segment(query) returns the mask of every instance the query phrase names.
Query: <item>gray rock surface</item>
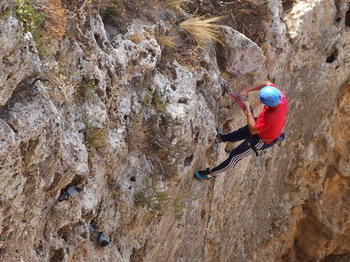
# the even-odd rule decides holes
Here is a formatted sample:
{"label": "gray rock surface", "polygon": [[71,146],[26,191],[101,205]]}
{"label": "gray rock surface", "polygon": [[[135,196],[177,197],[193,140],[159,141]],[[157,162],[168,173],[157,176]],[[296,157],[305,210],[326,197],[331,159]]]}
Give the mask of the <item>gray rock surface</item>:
{"label": "gray rock surface", "polygon": [[[348,154],[349,93],[350,31],[346,19],[348,4],[341,1],[297,1],[288,8],[287,3],[274,0],[267,3],[266,42],[260,46],[231,28],[225,28],[226,47],[216,53],[214,48],[198,52],[196,58],[176,56],[176,52],[161,44],[155,30],[170,30],[138,18],[123,29],[115,28],[116,36],[109,39],[103,20],[94,8],[88,9],[88,2],[74,11],[77,23],[67,24],[66,37],[58,42],[58,51],[53,58],[44,57],[40,60],[30,34],[24,34],[19,23],[11,13],[0,17],[0,191],[0,261],[279,261],[318,261],[350,252],[348,197],[350,191]],[[289,110],[286,129],[287,140],[282,147],[275,146],[265,153],[244,159],[233,169],[217,177],[213,192],[212,181],[201,182],[193,179],[194,170],[214,166],[216,161],[215,133],[218,119],[222,131],[227,132],[245,124],[245,116],[229,96],[222,95],[216,56],[222,68],[238,77],[229,79],[232,89],[237,91],[262,79],[269,79],[281,88],[289,100]],[[66,201],[56,201],[62,191],[74,185],[85,189]],[[109,241],[109,245],[102,248],[91,231],[91,225],[96,225]],[[50,80],[27,87],[40,73]],[[257,113],[261,107],[253,93],[249,98]],[[219,162],[226,158],[226,145],[220,144]],[[0,8],[9,7],[12,1],[0,2]],[[266,1],[249,1],[258,7]],[[209,211],[212,192],[213,200]]]}
{"label": "gray rock surface", "polygon": [[249,73],[263,65],[266,59],[260,47],[255,43],[244,35],[233,29],[229,27],[223,27],[224,35],[224,45],[222,54],[224,61],[223,65],[226,71],[238,78],[245,74]]}
{"label": "gray rock surface", "polygon": [[[21,33],[22,28],[17,20],[12,15],[4,15],[3,19],[0,19],[0,29],[1,27],[0,38],[1,45],[0,54],[1,59],[0,62],[0,68],[2,69],[0,77],[0,104],[1,106],[5,105],[15,88],[21,85],[24,86],[30,84],[28,81],[38,75],[40,71],[40,62],[34,43],[30,34],[26,33]],[[6,10],[6,7],[2,7]]]}

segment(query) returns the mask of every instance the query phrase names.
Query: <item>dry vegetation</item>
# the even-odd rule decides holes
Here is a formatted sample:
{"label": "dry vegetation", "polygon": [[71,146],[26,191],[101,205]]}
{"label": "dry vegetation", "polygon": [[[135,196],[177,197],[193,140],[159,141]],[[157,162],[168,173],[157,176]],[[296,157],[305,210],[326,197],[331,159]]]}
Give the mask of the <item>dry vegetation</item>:
{"label": "dry vegetation", "polygon": [[163,7],[167,8],[167,7],[171,8],[175,8],[175,9],[180,7],[181,5],[186,3],[190,1],[191,0],[169,0],[161,6],[163,6]]}
{"label": "dry vegetation", "polygon": [[[145,1],[133,0],[15,0],[15,3],[26,3],[20,8],[27,16],[23,19],[26,24],[26,30],[32,32],[41,51],[42,57],[47,57],[48,52],[55,53],[53,41],[66,37],[83,38],[79,40],[88,46],[89,39],[84,33],[87,28],[81,28],[81,19],[99,12],[105,25],[115,28],[116,32],[123,34],[134,19],[141,19],[155,25],[159,22],[161,13],[171,10],[174,14],[168,19],[162,21],[168,25],[168,30],[160,28],[150,32],[156,39],[163,49],[162,60],[176,60],[184,66],[197,67],[204,49],[213,43],[221,43],[221,24],[230,26],[246,35],[258,44],[264,42],[264,35],[263,24],[267,10],[266,6],[256,6],[250,2],[242,0],[233,0],[229,2],[225,2],[214,0],[149,0]],[[143,36],[135,35],[128,38],[137,44]],[[40,47],[42,43],[44,48]]]}
{"label": "dry vegetation", "polygon": [[176,43],[179,36],[177,35],[171,35],[167,36],[167,35],[156,34],[155,37],[158,43],[162,46],[168,47],[172,49],[176,48],[177,44],[178,43]]}
{"label": "dry vegetation", "polygon": [[264,23],[269,19],[268,8],[269,1],[262,1],[259,3],[254,3],[253,1],[241,0],[220,1],[216,0],[194,0],[180,6],[186,11],[194,16],[206,16],[215,17],[219,16],[222,17],[221,24],[229,26],[242,33],[255,42],[261,45],[265,40],[265,27]]}
{"label": "dry vegetation", "polygon": [[37,0],[39,5],[43,10],[43,12],[47,15],[43,23],[42,28],[42,34],[43,40],[58,39],[62,38],[65,34],[66,11],[62,6],[61,0]]}
{"label": "dry vegetation", "polygon": [[199,46],[204,47],[211,41],[222,43],[220,39],[221,32],[220,25],[214,24],[222,18],[220,17],[206,18],[202,16],[190,18],[180,23],[179,26],[187,32],[195,41]]}
{"label": "dry vegetation", "polygon": [[[65,36],[67,17],[73,18],[76,12],[86,9],[84,12],[88,12],[88,10],[99,10],[105,22],[117,27],[121,33],[133,19],[138,18],[144,19],[156,23],[159,19],[158,14],[166,9],[172,9],[177,15],[174,27],[179,30],[174,34],[158,34],[157,38],[160,44],[173,48],[179,45],[179,33],[184,32],[193,39],[195,43],[202,47],[206,45],[209,40],[220,42],[220,26],[216,23],[222,18],[220,22],[224,24],[229,25],[245,34],[254,41],[261,42],[264,40],[264,32],[260,29],[266,15],[266,10],[265,6],[255,6],[250,2],[238,0],[234,0],[226,3],[214,0],[151,0],[142,2],[134,0],[35,0],[15,0],[16,5],[22,4],[22,11],[29,13],[25,9],[32,8],[38,13],[32,13],[26,18],[27,28],[35,34],[39,31],[41,40],[59,39]],[[182,16],[186,13],[187,17]]]}
{"label": "dry vegetation", "polygon": [[136,150],[140,150],[141,152],[146,153],[148,152],[150,143],[152,143],[154,139],[152,136],[151,128],[149,124],[145,123],[142,125],[140,125],[139,121],[133,121],[128,125],[127,134],[128,145],[130,146],[129,150],[132,151]]}
{"label": "dry vegetation", "polygon": [[65,33],[65,25],[66,19],[65,10],[62,6],[61,0],[38,0],[34,1],[28,0],[14,0],[14,12],[17,18],[23,25],[25,31],[31,32],[34,38],[38,45],[50,42],[47,40],[55,39],[59,39],[63,37]]}

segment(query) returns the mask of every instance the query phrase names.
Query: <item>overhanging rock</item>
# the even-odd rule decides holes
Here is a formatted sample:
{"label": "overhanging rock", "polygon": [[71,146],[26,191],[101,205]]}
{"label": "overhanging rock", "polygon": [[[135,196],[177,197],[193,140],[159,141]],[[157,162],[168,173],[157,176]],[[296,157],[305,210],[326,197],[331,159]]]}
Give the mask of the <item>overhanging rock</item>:
{"label": "overhanging rock", "polygon": [[253,71],[263,64],[266,59],[261,48],[254,42],[248,38],[244,35],[233,29],[229,27],[223,27],[224,37],[223,41],[225,45],[220,55],[221,59],[220,63],[224,67],[227,72],[233,74],[236,78],[240,77],[245,74]]}

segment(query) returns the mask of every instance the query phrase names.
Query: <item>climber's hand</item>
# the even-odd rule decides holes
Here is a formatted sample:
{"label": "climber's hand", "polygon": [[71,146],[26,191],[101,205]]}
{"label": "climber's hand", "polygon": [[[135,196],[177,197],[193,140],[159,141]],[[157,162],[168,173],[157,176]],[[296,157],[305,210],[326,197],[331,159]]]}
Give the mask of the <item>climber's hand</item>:
{"label": "climber's hand", "polygon": [[248,91],[244,90],[242,90],[242,92],[241,90],[239,94],[244,97],[247,97],[248,95]]}
{"label": "climber's hand", "polygon": [[247,116],[250,112],[251,115],[250,105],[248,101],[247,100],[242,102],[244,104],[245,108],[244,112]]}

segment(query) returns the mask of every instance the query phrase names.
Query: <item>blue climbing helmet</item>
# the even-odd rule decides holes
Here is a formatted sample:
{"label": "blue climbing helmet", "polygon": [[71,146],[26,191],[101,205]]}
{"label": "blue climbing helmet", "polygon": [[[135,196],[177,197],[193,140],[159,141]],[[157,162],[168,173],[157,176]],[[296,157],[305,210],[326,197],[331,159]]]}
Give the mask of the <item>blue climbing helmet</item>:
{"label": "blue climbing helmet", "polygon": [[258,97],[261,102],[267,106],[271,107],[279,104],[281,100],[281,95],[278,89],[274,87],[270,86],[264,86],[260,91]]}

